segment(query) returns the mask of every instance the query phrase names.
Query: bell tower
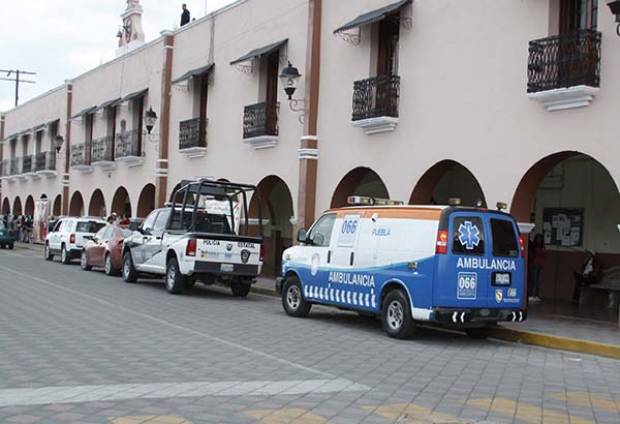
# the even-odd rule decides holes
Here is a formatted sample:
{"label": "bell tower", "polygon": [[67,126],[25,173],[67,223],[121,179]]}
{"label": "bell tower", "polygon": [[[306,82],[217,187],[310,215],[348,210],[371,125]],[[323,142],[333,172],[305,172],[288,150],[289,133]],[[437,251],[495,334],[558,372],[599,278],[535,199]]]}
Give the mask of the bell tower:
{"label": "bell tower", "polygon": [[121,15],[122,23],[117,35],[118,39],[118,48],[116,54],[117,57],[122,55],[144,44],[145,38],[144,32],[142,26],[142,16],[143,10],[139,0],[127,0],[127,7],[123,14]]}

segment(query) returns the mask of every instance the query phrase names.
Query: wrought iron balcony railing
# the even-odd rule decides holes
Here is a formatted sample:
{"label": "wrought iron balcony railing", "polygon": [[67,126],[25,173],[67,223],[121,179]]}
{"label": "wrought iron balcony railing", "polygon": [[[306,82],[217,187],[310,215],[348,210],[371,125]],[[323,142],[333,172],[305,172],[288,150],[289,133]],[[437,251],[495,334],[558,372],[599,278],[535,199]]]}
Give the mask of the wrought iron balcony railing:
{"label": "wrought iron balcony railing", "polygon": [[383,75],[354,82],[352,121],[357,121],[371,118],[382,117],[392,117],[397,118],[399,114],[400,77],[395,75]]}
{"label": "wrought iron balcony railing", "polygon": [[269,103],[264,102],[253,105],[246,106],[244,110],[243,129],[243,138],[246,139],[263,136],[278,136],[279,130],[278,125],[279,103],[267,104]]}
{"label": "wrought iron balcony railing", "polygon": [[92,143],[92,163],[101,162],[105,162],[114,161],[114,136],[108,135],[95,140]]}
{"label": "wrought iron balcony railing", "polygon": [[10,160],[10,175],[19,175],[21,171],[21,165],[20,158],[13,158],[11,159]]}
{"label": "wrought iron balcony railing", "polygon": [[55,152],[41,152],[36,154],[35,159],[35,172],[46,171],[56,171],[56,156]]}
{"label": "wrought iron balcony railing", "polygon": [[33,172],[33,156],[31,155],[27,155],[22,157],[21,168],[21,173],[23,174],[27,174]]}
{"label": "wrought iron balcony railing", "polygon": [[600,79],[601,33],[593,30],[580,30],[572,33],[535,40],[529,43],[528,81],[527,91],[530,93],[584,85],[592,87],[599,87]]}
{"label": "wrought iron balcony railing", "polygon": [[142,140],[142,136],[139,130],[136,129],[116,134],[115,149],[115,158],[119,158],[138,157],[142,156],[141,146]]}
{"label": "wrought iron balcony railing", "polygon": [[89,166],[91,163],[91,143],[80,143],[82,144],[71,145],[71,167],[80,166]]}
{"label": "wrought iron balcony railing", "polygon": [[195,118],[192,119],[179,122],[179,149],[182,150],[190,148],[207,148],[207,128],[208,120],[205,118]]}

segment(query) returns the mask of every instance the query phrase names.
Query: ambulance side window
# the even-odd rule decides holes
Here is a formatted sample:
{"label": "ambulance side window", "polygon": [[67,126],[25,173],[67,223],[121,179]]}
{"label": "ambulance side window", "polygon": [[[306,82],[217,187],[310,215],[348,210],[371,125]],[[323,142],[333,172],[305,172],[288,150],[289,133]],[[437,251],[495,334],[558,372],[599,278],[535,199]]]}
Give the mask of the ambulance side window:
{"label": "ambulance side window", "polygon": [[477,217],[456,217],[453,221],[453,230],[452,251],[454,254],[465,255],[483,255],[485,242],[484,227],[481,218]]}
{"label": "ambulance side window", "polygon": [[519,245],[513,224],[511,221],[496,219],[491,219],[491,229],[493,241],[493,256],[514,257],[520,256],[519,255],[520,250]]}
{"label": "ambulance side window", "polygon": [[321,217],[315,224],[310,231],[308,235],[308,239],[311,240],[314,246],[325,247],[329,247],[333,227],[335,222],[336,216],[335,214],[328,214]]}

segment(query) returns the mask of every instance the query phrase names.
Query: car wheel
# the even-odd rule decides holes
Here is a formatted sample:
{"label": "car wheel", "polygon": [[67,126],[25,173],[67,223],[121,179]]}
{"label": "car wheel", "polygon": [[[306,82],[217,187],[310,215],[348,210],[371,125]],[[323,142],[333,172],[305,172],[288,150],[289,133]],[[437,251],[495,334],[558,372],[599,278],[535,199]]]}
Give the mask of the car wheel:
{"label": "car wheel", "polygon": [[14,244],[12,243],[11,242],[8,246],[9,249],[12,250],[14,249]]}
{"label": "car wheel", "polygon": [[123,256],[122,273],[122,277],[125,282],[130,283],[135,283],[138,278],[138,273],[135,269],[130,252],[128,250]]}
{"label": "car wheel", "polygon": [[49,246],[50,245],[46,243],[44,247],[44,256],[45,260],[50,261],[52,261],[54,257],[51,253]]}
{"label": "car wheel", "polygon": [[113,276],[117,275],[117,270],[113,267],[111,255],[109,253],[105,255],[104,262],[104,270],[105,274],[109,276]]}
{"label": "car wheel", "polygon": [[86,271],[90,271],[92,268],[88,261],[88,256],[86,250],[83,250],[81,254],[80,261],[80,266],[82,270]]}
{"label": "car wheel", "polygon": [[64,244],[61,249],[61,263],[64,264],[68,264],[70,263],[70,259],[68,251],[67,252],[66,248]]}
{"label": "car wheel", "polygon": [[288,277],[285,283],[282,293],[282,303],[285,311],[288,315],[296,317],[307,317],[310,311],[312,304],[304,299],[303,296],[300,281],[295,277]]}
{"label": "car wheel", "polygon": [[415,330],[415,323],[412,317],[408,298],[404,292],[398,288],[389,292],[383,301],[382,310],[382,319],[383,327],[388,336],[400,339],[406,339],[411,337]]}
{"label": "car wheel", "polygon": [[166,288],[169,293],[174,294],[181,294],[184,290],[186,285],[187,277],[181,274],[179,267],[178,262],[176,258],[171,258],[167,264],[165,280]]}
{"label": "car wheel", "polygon": [[249,283],[237,282],[233,282],[231,283],[231,287],[232,295],[235,297],[247,297],[249,293],[251,288],[251,284]]}

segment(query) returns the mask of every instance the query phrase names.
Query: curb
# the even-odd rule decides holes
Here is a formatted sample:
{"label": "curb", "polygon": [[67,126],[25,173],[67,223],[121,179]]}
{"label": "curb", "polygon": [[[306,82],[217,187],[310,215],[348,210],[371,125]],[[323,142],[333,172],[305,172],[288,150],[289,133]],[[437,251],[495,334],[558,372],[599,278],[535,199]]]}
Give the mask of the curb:
{"label": "curb", "polygon": [[486,336],[500,340],[539,346],[554,349],[600,356],[615,359],[620,359],[620,346],[579,339],[575,339],[571,338],[530,331],[516,330],[503,327],[497,327],[485,330]]}

